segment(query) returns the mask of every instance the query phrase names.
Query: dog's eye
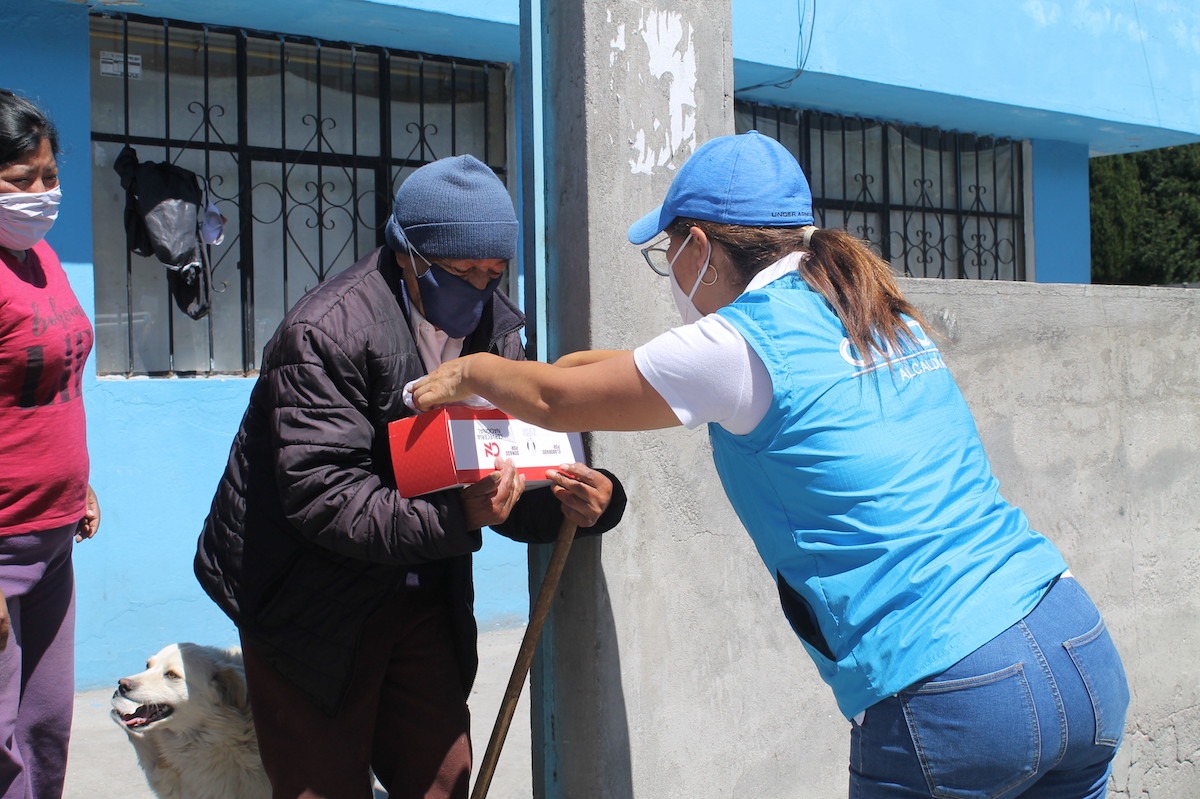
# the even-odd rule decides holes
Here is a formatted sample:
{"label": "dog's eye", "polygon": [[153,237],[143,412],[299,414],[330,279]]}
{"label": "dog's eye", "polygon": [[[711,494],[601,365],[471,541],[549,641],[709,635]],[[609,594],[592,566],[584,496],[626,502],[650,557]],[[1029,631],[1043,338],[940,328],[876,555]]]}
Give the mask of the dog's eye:
{"label": "dog's eye", "polygon": [[169,679],[176,680],[182,679],[179,674],[172,670],[168,670],[165,674],[165,678]]}

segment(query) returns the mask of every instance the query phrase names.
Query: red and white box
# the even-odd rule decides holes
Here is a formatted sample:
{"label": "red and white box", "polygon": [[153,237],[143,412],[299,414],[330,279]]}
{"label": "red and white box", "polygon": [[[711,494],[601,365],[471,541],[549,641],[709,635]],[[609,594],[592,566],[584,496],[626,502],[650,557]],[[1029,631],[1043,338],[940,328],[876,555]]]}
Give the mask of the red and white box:
{"label": "red and white box", "polygon": [[494,471],[496,457],[510,459],[529,487],[547,484],[545,470],[585,460],[581,434],[553,432],[516,419],[496,409],[482,409],[463,406],[448,406],[389,423],[389,436],[392,462],[397,488],[403,496],[414,497],[436,491],[473,484]]}

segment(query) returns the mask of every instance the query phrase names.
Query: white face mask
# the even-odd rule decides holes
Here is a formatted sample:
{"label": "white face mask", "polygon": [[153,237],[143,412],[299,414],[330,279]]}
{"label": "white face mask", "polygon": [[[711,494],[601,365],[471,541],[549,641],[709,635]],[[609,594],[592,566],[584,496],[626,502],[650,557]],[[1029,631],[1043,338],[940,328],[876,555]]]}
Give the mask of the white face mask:
{"label": "white face mask", "polygon": [[673,267],[678,258],[692,238],[690,233],[669,263],[668,268],[673,298],[684,324],[690,324],[700,319],[703,315],[694,305],[692,300],[702,282],[703,277],[708,268],[711,255],[711,248],[703,265],[698,272],[696,280],[690,292],[686,295],[676,279]]}
{"label": "white face mask", "polygon": [[61,189],[57,187],[49,191],[37,193],[16,192],[0,194],[0,246],[16,251],[22,251],[30,249],[44,238],[56,220],[61,196]]}

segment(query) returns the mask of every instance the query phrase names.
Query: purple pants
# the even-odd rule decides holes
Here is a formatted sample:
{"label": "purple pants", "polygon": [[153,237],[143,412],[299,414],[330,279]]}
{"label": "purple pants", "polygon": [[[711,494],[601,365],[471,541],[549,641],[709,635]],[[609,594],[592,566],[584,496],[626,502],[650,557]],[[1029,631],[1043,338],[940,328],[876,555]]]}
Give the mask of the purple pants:
{"label": "purple pants", "polygon": [[48,531],[0,537],[0,589],[4,591],[11,620],[11,633],[6,647],[0,653],[0,799],[61,799],[74,701],[74,647],[75,603],[72,552],[75,524]]}

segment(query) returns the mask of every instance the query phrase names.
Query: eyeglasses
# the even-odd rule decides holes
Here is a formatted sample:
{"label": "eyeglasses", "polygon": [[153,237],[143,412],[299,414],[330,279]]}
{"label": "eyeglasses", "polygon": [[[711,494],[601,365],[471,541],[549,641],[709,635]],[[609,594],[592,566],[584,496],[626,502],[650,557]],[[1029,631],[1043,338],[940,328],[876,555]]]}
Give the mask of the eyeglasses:
{"label": "eyeglasses", "polygon": [[[426,264],[426,272],[415,276],[421,278],[431,268],[435,266],[446,273],[463,280],[467,280],[477,271],[478,267],[472,266],[461,268],[442,261],[429,259],[409,244],[410,256],[414,253]],[[489,279],[493,278],[492,269],[486,269]],[[506,260],[500,270],[502,271],[507,269],[508,264]],[[414,263],[414,275],[415,273],[415,261]]]}
{"label": "eyeglasses", "polygon": [[669,254],[670,236],[665,234],[664,236],[640,250],[649,267],[657,274],[664,277],[670,274],[671,263]]}
{"label": "eyeglasses", "polygon": [[437,267],[443,271],[453,276],[463,279],[468,278],[474,270],[471,268],[462,269],[454,267],[447,263],[441,261],[433,260],[426,262],[432,267]]}

